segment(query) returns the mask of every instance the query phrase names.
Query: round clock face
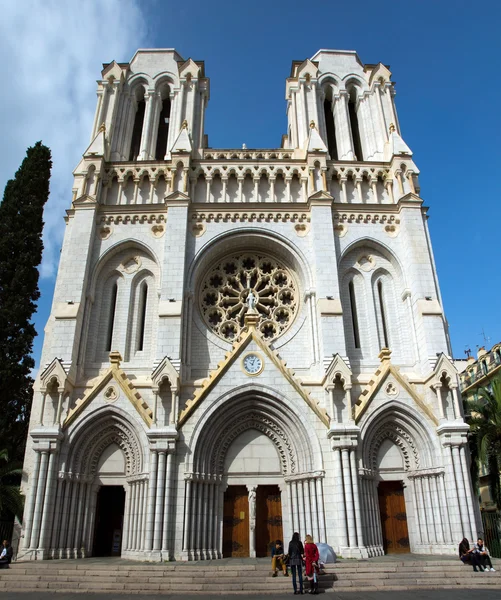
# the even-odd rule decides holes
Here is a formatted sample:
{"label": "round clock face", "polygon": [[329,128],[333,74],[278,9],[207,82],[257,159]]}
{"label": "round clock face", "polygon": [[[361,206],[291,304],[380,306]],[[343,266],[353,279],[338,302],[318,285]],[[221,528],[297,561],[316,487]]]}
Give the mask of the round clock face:
{"label": "round clock face", "polygon": [[258,374],[262,369],[263,365],[263,361],[258,355],[254,354],[249,354],[244,357],[243,362],[243,366],[246,372],[250,374]]}

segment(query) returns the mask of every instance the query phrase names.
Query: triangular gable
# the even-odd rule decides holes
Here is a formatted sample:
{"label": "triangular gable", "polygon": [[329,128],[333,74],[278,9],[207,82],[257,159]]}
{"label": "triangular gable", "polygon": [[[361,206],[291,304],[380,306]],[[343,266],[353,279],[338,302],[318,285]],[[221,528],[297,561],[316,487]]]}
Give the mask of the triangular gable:
{"label": "triangular gable", "polygon": [[455,383],[457,382],[458,372],[456,368],[450,359],[442,352],[439,356],[434,368],[433,372],[428,379],[426,383],[430,385],[439,385],[444,374],[451,382]]}
{"label": "triangular gable", "polygon": [[201,67],[190,58],[188,60],[178,67],[180,77],[186,77],[189,73],[193,77],[197,78],[200,74]]}
{"label": "triangular gable", "polygon": [[57,379],[60,388],[64,387],[67,380],[67,373],[59,358],[55,357],[51,362],[44,370],[45,371],[41,372],[39,377],[42,390],[46,388],[53,379]]}
{"label": "triangular gable", "polygon": [[323,200],[332,202],[334,200],[333,196],[323,190],[319,190],[314,193],[308,197],[308,201],[315,200]]}
{"label": "triangular gable", "polygon": [[390,82],[391,78],[391,72],[388,67],[382,64],[383,63],[378,63],[373,69],[370,75],[369,84],[371,85],[374,80],[378,81],[382,78],[386,82]]}
{"label": "triangular gable", "polygon": [[171,149],[171,153],[188,153],[192,151],[192,145],[188,131],[188,124],[186,120],[185,120],[182,125],[181,129]]}
{"label": "triangular gable", "polygon": [[406,377],[401,374],[399,369],[390,363],[391,350],[383,349],[379,356],[381,363],[380,367],[376,370],[371,380],[364,389],[361,394],[356,403],[355,412],[355,421],[357,424],[388,377],[392,375],[395,379],[430,419],[436,426],[439,422],[433,412]]}
{"label": "triangular gable", "polygon": [[385,145],[385,150],[384,152],[386,161],[390,161],[393,156],[407,156],[411,157],[413,153],[396,130],[395,126],[391,123],[389,131],[389,137],[388,141]]}
{"label": "triangular gable", "polygon": [[109,79],[111,76],[114,79],[118,79],[122,81],[125,77],[125,73],[128,68],[128,65],[124,67],[119,65],[114,59],[113,61],[105,66],[102,71],[102,75],[103,79]]}
{"label": "triangular gable", "polygon": [[105,127],[104,122],[100,127],[95,137],[90,144],[86,150],[83,155],[84,157],[95,156],[104,156],[106,147],[105,131]]}
{"label": "triangular gable", "polygon": [[98,204],[95,198],[86,194],[80,196],[73,201],[73,205],[92,204]]}
{"label": "triangular gable", "polygon": [[343,383],[343,386],[351,388],[352,384],[352,371],[340,355],[336,353],[333,357],[329,365],[326,370],[325,376],[322,384],[332,383],[338,375]]}
{"label": "triangular gable", "polygon": [[154,370],[151,376],[153,386],[158,388],[162,383],[164,379],[168,379],[171,389],[175,390],[179,390],[180,386],[180,381],[178,373],[167,356],[166,356]]}
{"label": "triangular gable", "polygon": [[327,154],[328,150],[318,131],[317,131],[315,123],[312,121],[310,124],[310,130],[307,145],[307,152],[310,153],[325,152]]}
{"label": "triangular gable", "polygon": [[165,200],[168,200],[189,201],[189,197],[184,193],[179,191],[175,191],[164,197]]}
{"label": "triangular gable", "polygon": [[201,387],[195,393],[192,399],[187,402],[185,409],[181,412],[178,422],[178,428],[182,426],[203,400],[244,351],[247,346],[253,341],[283,375],[286,380],[295,390],[328,428],[330,421],[326,412],[316,402],[304,388],[301,382],[296,379],[292,370],[288,369],[276,351],[271,349],[255,326],[257,321],[250,318],[255,315],[247,315],[246,319],[247,329],[233,345],[232,350],[225,355],[225,359],[219,363],[216,369],[209,374],[209,378],[204,381]]}
{"label": "triangular gable", "polygon": [[125,395],[130,401],[136,409],[148,427],[151,427],[153,420],[153,413],[134,386],[125,373],[120,367],[121,355],[117,352],[112,352],[110,355],[111,366],[97,380],[92,388],[80,399],[78,399],[73,409],[70,410],[63,424],[63,428],[68,427],[86,407],[91,401],[104,387],[111,379],[115,380]]}
{"label": "triangular gable", "polygon": [[308,75],[312,78],[316,78],[318,73],[318,66],[313,62],[309,59],[306,59],[297,69],[296,73],[296,77],[299,78],[304,77]]}

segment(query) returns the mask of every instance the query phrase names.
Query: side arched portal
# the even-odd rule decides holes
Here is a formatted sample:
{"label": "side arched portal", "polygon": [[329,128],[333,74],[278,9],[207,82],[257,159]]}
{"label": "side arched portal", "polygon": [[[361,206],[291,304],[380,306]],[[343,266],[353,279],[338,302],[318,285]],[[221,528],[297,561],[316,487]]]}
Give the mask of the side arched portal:
{"label": "side arched portal", "polygon": [[452,543],[451,528],[447,506],[445,479],[445,468],[437,466],[436,457],[440,450],[420,416],[404,404],[395,402],[391,407],[382,407],[371,416],[362,428],[362,449],[363,475],[361,479],[364,521],[364,537],[372,555],[387,553],[415,551],[420,547],[426,547],[431,545],[444,546]]}
{"label": "side arched portal", "polygon": [[[70,558],[98,554],[111,555],[140,548],[144,525],[139,508],[142,500],[145,505],[147,490],[147,474],[143,474],[143,442],[135,426],[121,410],[109,408],[98,410],[90,418],[83,421],[69,434],[67,457],[60,470],[56,498],[51,547],[53,556]],[[104,526],[110,531],[101,532]]]}
{"label": "side arched portal", "polygon": [[183,555],[189,559],[220,557],[223,551],[223,524],[225,492],[233,486],[245,487],[247,494],[242,512],[248,521],[250,545],[249,555],[256,556],[256,498],[259,513],[260,487],[277,486],[284,511],[284,537],[298,530],[302,536],[311,531],[316,539],[322,541],[326,539],[323,499],[323,473],[318,442],[304,427],[298,415],[294,413],[285,401],[274,394],[255,390],[245,390],[216,402],[199,421],[190,443],[193,452],[191,464],[186,474]]}

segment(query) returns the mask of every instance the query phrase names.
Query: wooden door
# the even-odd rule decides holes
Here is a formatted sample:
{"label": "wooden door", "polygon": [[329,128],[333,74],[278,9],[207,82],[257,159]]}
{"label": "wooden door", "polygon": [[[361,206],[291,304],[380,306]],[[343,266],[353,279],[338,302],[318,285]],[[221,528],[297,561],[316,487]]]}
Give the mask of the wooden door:
{"label": "wooden door", "polygon": [[229,486],[225,492],[224,501],[223,530],[223,557],[249,557],[249,515],[248,492],[246,486]]}
{"label": "wooden door", "polygon": [[383,541],[384,554],[408,553],[410,550],[405,502],[403,487],[402,482],[396,481],[394,482],[381,482],[378,487],[379,502],[381,518]]}
{"label": "wooden door", "polygon": [[256,507],[256,553],[257,557],[271,556],[271,549],[273,542],[279,539],[283,541],[281,494],[278,485],[267,485],[265,486],[258,486],[257,490]]}

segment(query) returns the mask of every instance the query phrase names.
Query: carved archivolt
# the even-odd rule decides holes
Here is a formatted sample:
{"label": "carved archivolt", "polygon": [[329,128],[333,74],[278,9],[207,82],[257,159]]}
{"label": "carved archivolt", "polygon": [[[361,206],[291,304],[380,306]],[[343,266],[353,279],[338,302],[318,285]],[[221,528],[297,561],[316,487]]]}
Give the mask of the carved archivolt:
{"label": "carved archivolt", "polygon": [[[272,441],[276,448],[280,459],[283,474],[294,474],[297,470],[296,466],[297,462],[294,449],[289,441],[286,433],[274,420],[263,414],[256,412],[250,412],[242,415],[232,421],[220,431],[212,444],[211,455],[208,461],[208,465],[209,474],[216,475],[220,475],[224,473],[224,463],[227,452],[234,440],[244,432],[250,429],[254,429],[263,433]],[[202,464],[195,465],[195,470],[201,472],[205,470]],[[200,462],[203,463],[203,457],[199,457]]]}
{"label": "carved archivolt", "polygon": [[71,472],[93,477],[96,475],[98,462],[104,450],[112,443],[116,443],[125,455],[125,467],[127,476],[140,473],[142,468],[142,458],[140,446],[136,437],[129,427],[116,419],[109,418],[97,427],[91,427],[84,437],[79,440],[77,449],[70,467]]}
{"label": "carved archivolt", "polygon": [[382,443],[387,439],[391,440],[394,444],[398,446],[402,453],[406,471],[410,471],[419,468],[419,454],[412,438],[403,428],[394,425],[386,423],[374,434],[369,450],[369,463],[368,467],[374,471],[378,470],[378,453]]}

